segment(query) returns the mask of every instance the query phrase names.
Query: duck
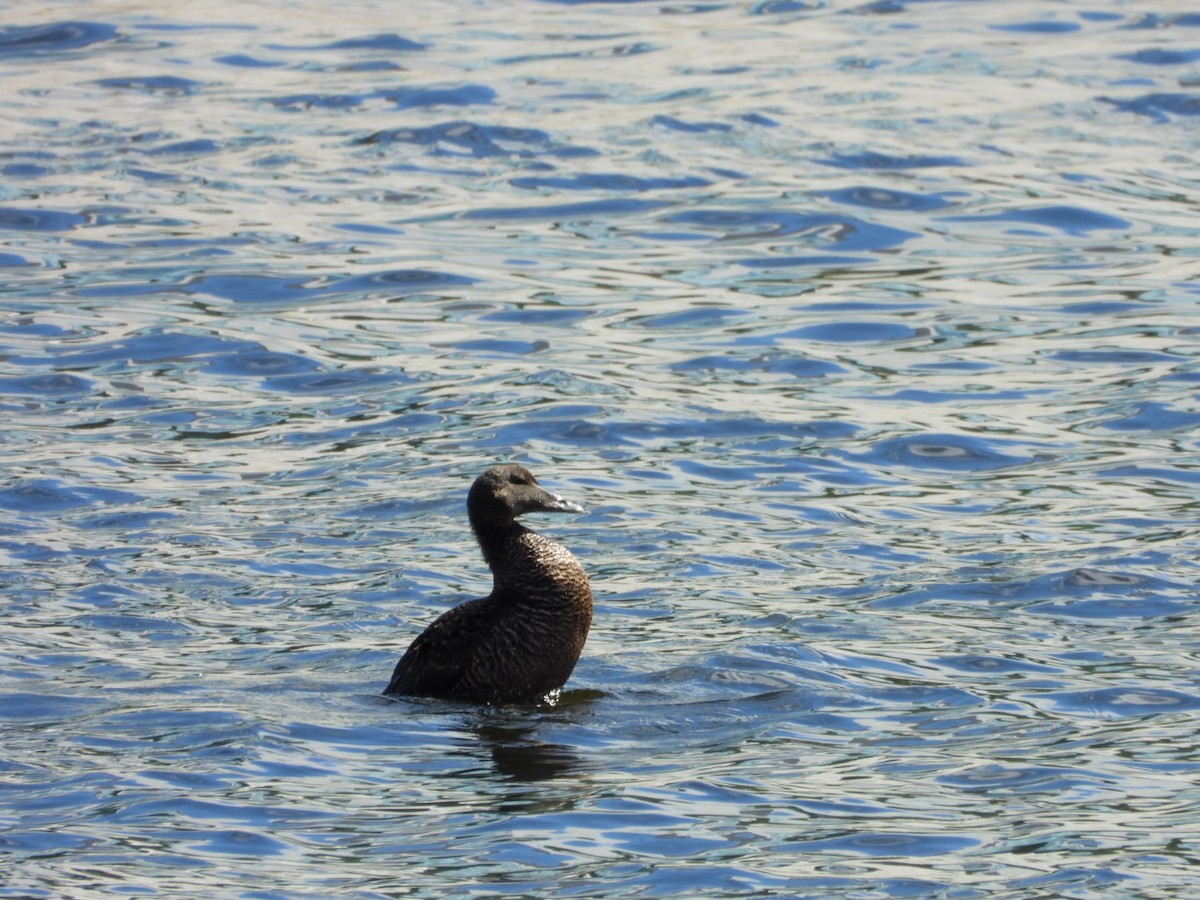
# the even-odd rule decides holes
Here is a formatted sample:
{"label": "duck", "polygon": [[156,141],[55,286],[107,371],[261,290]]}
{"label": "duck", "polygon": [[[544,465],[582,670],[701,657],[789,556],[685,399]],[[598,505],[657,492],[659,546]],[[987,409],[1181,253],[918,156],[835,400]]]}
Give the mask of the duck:
{"label": "duck", "polygon": [[584,569],[566,547],[524,526],[515,519],[529,513],[582,513],[584,508],[544,489],[530,471],[517,463],[490,467],[475,479],[466,499],[470,527],[494,579],[490,595],[462,603],[441,614],[416,637],[396,665],[384,695],[439,698],[490,706],[537,703],[554,697],[570,677],[585,644],[593,616],[593,593]]}

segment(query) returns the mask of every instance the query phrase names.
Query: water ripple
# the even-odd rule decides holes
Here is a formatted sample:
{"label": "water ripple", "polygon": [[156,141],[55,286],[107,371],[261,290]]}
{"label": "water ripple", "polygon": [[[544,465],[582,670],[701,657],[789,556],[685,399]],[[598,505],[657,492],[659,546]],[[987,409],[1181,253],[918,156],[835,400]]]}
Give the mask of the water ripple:
{"label": "water ripple", "polygon": [[[0,203],[0,605],[2,896],[159,895],[271,896],[878,897],[1185,896],[1194,885],[1196,658],[1196,487],[1200,480],[1195,254],[1196,14],[1099,0],[1083,8],[901,2],[528,2],[374,10],[369,25],[337,4],[293,3],[284,18],[244,4],[195,21],[79,0],[67,18],[32,14],[0,27],[6,130]],[[400,651],[425,622],[491,584],[464,517],[464,493],[481,467],[514,458],[590,512],[528,522],[568,545],[593,577],[597,618],[579,666],[555,703],[500,709],[378,696]]]}

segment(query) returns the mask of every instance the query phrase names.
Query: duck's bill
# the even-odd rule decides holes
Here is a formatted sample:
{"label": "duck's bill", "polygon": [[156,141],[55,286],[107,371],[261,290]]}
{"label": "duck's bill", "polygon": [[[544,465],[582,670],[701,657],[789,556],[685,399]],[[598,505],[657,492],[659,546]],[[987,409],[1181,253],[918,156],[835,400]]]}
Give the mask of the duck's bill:
{"label": "duck's bill", "polygon": [[551,512],[572,513],[582,513],[586,510],[581,506],[558,495],[547,493],[545,499],[540,507],[541,511]]}

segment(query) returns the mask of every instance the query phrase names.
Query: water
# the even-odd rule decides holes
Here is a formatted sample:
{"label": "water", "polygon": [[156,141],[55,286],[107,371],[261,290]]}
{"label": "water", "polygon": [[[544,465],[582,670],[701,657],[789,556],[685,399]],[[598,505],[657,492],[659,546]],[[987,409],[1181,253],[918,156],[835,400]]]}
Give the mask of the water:
{"label": "water", "polygon": [[[1198,316],[1200,17],[1183,2],[519,3],[164,5],[53,2],[11,9],[0,34],[4,145],[0,158],[0,349],[2,570],[0,896],[427,897],[1180,897],[1199,891],[1197,804]],[[446,606],[488,587],[462,515],[466,486],[488,463],[519,459],[590,513],[536,523],[584,561],[598,595],[597,623],[567,692],[554,707],[490,710],[378,697],[407,641]]]}

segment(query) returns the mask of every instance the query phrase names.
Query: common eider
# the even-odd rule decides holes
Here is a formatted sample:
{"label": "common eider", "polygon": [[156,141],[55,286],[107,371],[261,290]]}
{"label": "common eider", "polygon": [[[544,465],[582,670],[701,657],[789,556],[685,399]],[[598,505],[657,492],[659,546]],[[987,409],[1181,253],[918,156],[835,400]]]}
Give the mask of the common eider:
{"label": "common eider", "polygon": [[565,547],[520,525],[515,518],[529,512],[583,512],[581,507],[543,489],[529,471],[516,464],[493,466],[478,477],[468,493],[467,507],[470,525],[493,576],[493,591],[486,597],[465,602],[438,616],[412,643],[397,664],[384,694],[435,697],[492,705],[536,702],[565,684],[579,658],[592,621],[593,597],[584,569]]}

